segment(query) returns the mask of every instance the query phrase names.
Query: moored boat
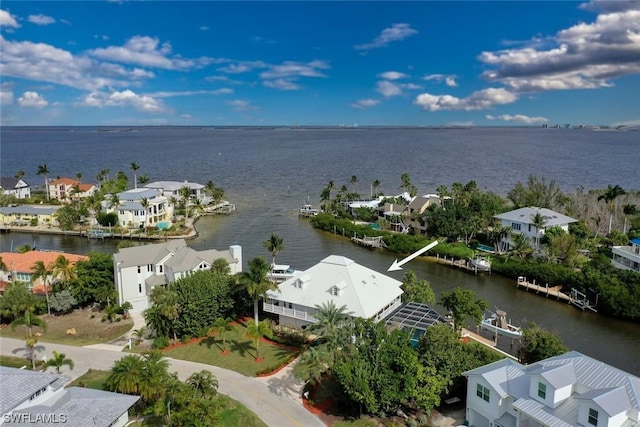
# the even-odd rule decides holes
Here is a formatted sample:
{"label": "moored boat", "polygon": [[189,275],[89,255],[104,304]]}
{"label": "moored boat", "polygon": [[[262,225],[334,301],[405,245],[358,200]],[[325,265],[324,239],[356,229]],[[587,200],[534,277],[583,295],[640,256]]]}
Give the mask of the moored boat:
{"label": "moored boat", "polygon": [[314,216],[318,215],[319,211],[319,210],[314,208],[309,204],[304,204],[299,210],[299,215],[308,217],[309,216]]}
{"label": "moored boat", "polygon": [[294,269],[289,265],[284,265],[272,264],[272,267],[270,271],[267,275],[268,279],[269,279],[277,283],[280,283],[292,277],[295,277],[301,274],[302,272]]}
{"label": "moored boat", "polygon": [[483,319],[480,324],[480,328],[484,330],[488,330],[497,334],[511,338],[519,339],[522,335],[522,331],[520,327],[511,324],[510,320],[508,321],[506,317],[507,313],[501,310],[497,310],[488,317],[483,316]]}
{"label": "moored boat", "polygon": [[476,256],[476,257],[470,260],[469,263],[471,267],[476,269],[478,271],[490,271],[491,269],[491,264],[489,260],[485,257],[483,256]]}

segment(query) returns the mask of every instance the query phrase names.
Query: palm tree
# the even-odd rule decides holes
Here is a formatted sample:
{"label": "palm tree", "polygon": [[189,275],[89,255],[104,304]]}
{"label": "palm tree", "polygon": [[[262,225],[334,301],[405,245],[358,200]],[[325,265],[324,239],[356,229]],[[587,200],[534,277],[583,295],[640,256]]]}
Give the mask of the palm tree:
{"label": "palm tree", "polygon": [[114,364],[110,371],[110,373],[105,382],[106,387],[111,391],[128,394],[139,394],[140,390],[140,385],[144,377],[145,371],[145,363],[140,356],[132,354],[125,356]]}
{"label": "palm tree", "polygon": [[45,289],[45,294],[47,305],[47,310],[48,314],[51,314],[49,300],[49,286],[50,278],[53,274],[53,269],[52,265],[45,265],[43,261],[40,260],[35,262],[31,268],[32,274],[32,282],[39,278],[41,279]]}
{"label": "palm tree", "polygon": [[627,204],[623,206],[624,221],[623,230],[623,234],[626,234],[626,230],[627,220],[628,216],[633,216],[638,215],[639,212],[637,206],[632,204]]}
{"label": "palm tree", "polygon": [[209,371],[205,370],[201,370],[200,372],[196,372],[191,375],[186,381],[194,390],[193,398],[195,399],[199,393],[204,397],[215,396],[217,393],[218,385],[218,381],[214,374]]}
{"label": "palm tree", "polygon": [[27,330],[26,345],[29,351],[29,355],[32,362],[32,368],[35,369],[35,346],[37,342],[37,337],[33,333],[33,327],[37,327],[46,332],[47,327],[46,322],[34,315],[31,308],[25,310],[24,315],[16,318],[10,325],[13,331],[18,326],[24,326]]}
{"label": "palm tree", "polygon": [[330,364],[332,361],[331,355],[327,352],[325,347],[321,346],[317,346],[315,347],[311,347],[303,354],[295,365],[294,364],[293,372],[296,377],[304,381],[309,381],[317,384],[322,378],[325,372],[330,368]]}
{"label": "palm tree", "polygon": [[47,200],[50,200],[50,198],[48,180],[48,175],[50,172],[46,164],[42,164],[38,166],[36,174],[39,176],[42,175],[44,176],[45,185],[45,189],[47,198]]}
{"label": "palm tree", "polygon": [[546,218],[539,212],[541,211],[537,211],[535,214],[531,215],[531,222],[534,227],[535,227],[536,231],[536,238],[535,240],[536,244],[536,248],[539,252],[540,236],[540,231],[544,229],[546,222]]}
{"label": "palm tree", "polygon": [[522,233],[517,233],[512,235],[513,246],[512,253],[517,256],[521,259],[525,259],[531,254],[532,250],[530,243],[530,239]]}
{"label": "palm tree", "polygon": [[135,337],[135,341],[134,342],[136,345],[142,343],[146,335],[147,331],[146,327],[142,327],[133,331],[133,336]]}
{"label": "palm tree", "polygon": [[102,169],[97,175],[96,178],[100,185],[101,188],[102,186],[102,184],[105,179],[106,178],[107,178],[110,171],[109,169],[105,168],[106,169]]}
{"label": "palm tree", "polygon": [[141,206],[143,207],[145,212],[144,223],[144,227],[146,228],[148,224],[148,219],[150,211],[149,210],[150,203],[148,199],[149,198],[143,197],[140,202]]}
{"label": "palm tree", "polygon": [[270,270],[270,267],[266,260],[262,257],[257,257],[252,259],[248,262],[249,270],[250,271],[241,273],[240,279],[241,283],[251,298],[254,302],[254,323],[259,323],[258,314],[259,305],[258,307],[259,299],[266,297],[268,291],[278,289],[276,284],[267,278],[267,275]]}
{"label": "palm tree", "polygon": [[356,175],[352,175],[350,178],[350,184],[352,184],[352,188],[351,191],[353,194],[354,190],[354,187],[359,181],[358,177]]}
{"label": "palm tree", "polygon": [[66,284],[71,280],[77,277],[77,273],[74,265],[63,255],[59,255],[54,261],[52,265],[52,275],[58,279],[62,284]]}
{"label": "palm tree", "polygon": [[24,178],[25,174],[24,170],[20,170],[16,173],[15,178],[19,180],[20,180]]}
{"label": "palm tree", "polygon": [[326,341],[328,351],[332,360],[335,361],[337,357],[337,351],[344,343],[352,312],[347,312],[346,304],[338,308],[331,299],[329,302],[316,305],[317,312],[314,316],[317,322],[309,326],[307,330],[320,336]]}
{"label": "palm tree", "polygon": [[164,356],[162,352],[157,349],[143,355],[143,362],[144,364],[142,380],[140,384],[140,395],[142,399],[148,402],[157,402],[166,392],[166,382],[170,379],[170,375],[168,371],[169,362]]}
{"label": "palm tree", "polygon": [[179,194],[182,198],[185,208],[185,220],[187,220],[189,216],[189,202],[191,194],[191,189],[187,186],[182,186],[178,191]]}
{"label": "palm tree", "polygon": [[260,322],[255,322],[254,320],[250,320],[247,327],[246,335],[253,339],[256,350],[256,360],[260,360],[259,353],[259,342],[263,337],[272,338],[273,334],[268,322],[264,321]]}
{"label": "palm tree", "polygon": [[137,170],[141,169],[140,168],[140,167],[137,163],[133,162],[130,165],[130,167],[134,174],[134,188],[137,188]]}
{"label": "palm tree", "polygon": [[610,215],[609,218],[608,234],[610,234],[612,228],[613,216],[615,213],[615,199],[619,196],[626,194],[626,192],[618,185],[613,186],[610,185],[609,184],[603,195],[598,196],[597,201],[604,200],[609,206]]}
{"label": "palm tree", "polygon": [[46,370],[49,367],[55,367],[57,373],[60,374],[60,369],[65,365],[69,366],[69,370],[73,370],[74,366],[75,366],[73,360],[67,359],[65,354],[56,352],[54,349],[53,354],[53,358],[48,359],[44,366]]}
{"label": "palm tree", "polygon": [[153,289],[151,296],[152,307],[145,311],[145,318],[147,322],[156,332],[159,336],[169,336],[173,331],[174,339],[176,339],[176,333],[174,327],[174,321],[180,316],[180,307],[178,301],[178,296],[173,289],[159,286]]}
{"label": "palm tree", "polygon": [[377,194],[377,190],[378,188],[381,184],[380,180],[376,179],[371,183],[371,197],[373,200],[374,194]]}
{"label": "palm tree", "polygon": [[212,326],[209,330],[209,333],[214,333],[218,334],[222,337],[223,343],[223,353],[227,353],[226,344],[226,333],[233,330],[232,321],[234,321],[230,318],[225,318],[219,317],[221,318],[216,318]]}
{"label": "palm tree", "polygon": [[16,248],[17,253],[26,253],[31,251],[35,249],[29,244],[27,243],[24,244]]}
{"label": "palm tree", "polygon": [[283,241],[277,234],[272,233],[269,239],[263,242],[262,244],[267,250],[271,252],[272,258],[272,268],[275,263],[276,257],[280,251],[284,250],[285,248]]}
{"label": "palm tree", "polygon": [[148,184],[150,182],[150,178],[146,175],[148,174],[141,174],[137,179],[137,183],[141,184],[142,185]]}
{"label": "palm tree", "polygon": [[227,276],[231,273],[231,269],[226,259],[222,258],[218,258],[213,261],[213,262],[211,266],[211,270],[216,272],[222,275]]}

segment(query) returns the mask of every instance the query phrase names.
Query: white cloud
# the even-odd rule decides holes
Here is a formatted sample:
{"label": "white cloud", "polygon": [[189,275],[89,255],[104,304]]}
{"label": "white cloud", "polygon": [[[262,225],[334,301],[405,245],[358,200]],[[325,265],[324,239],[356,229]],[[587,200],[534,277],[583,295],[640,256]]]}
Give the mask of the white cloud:
{"label": "white cloud", "polygon": [[455,76],[447,76],[445,80],[446,85],[450,87],[457,87],[457,83],[455,79]]}
{"label": "white cloud", "polygon": [[407,23],[397,23],[383,30],[380,35],[376,37],[372,42],[354,46],[355,50],[361,50],[365,51],[376,48],[386,47],[389,43],[402,40],[413,35],[418,34],[418,31],[414,29]]}
{"label": "white cloud", "polygon": [[17,99],[17,103],[20,107],[27,108],[36,108],[38,109],[46,107],[49,103],[47,102],[45,98],[36,92],[32,91],[25,91],[22,96]]}
{"label": "white cloud", "polygon": [[8,105],[12,104],[14,99],[13,88],[13,84],[6,82],[2,82],[0,85],[0,105]]}
{"label": "white cloud", "polygon": [[324,61],[317,60],[306,63],[304,63],[293,61],[286,61],[281,64],[275,65],[267,65],[268,69],[260,74],[260,77],[264,79],[290,78],[295,77],[326,77],[326,75],[319,70],[328,69],[331,67]]}
{"label": "white cloud", "polygon": [[281,90],[299,90],[303,87],[290,79],[285,79],[279,78],[281,79],[270,80],[266,80],[263,82],[264,86]]}
{"label": "white cloud", "polygon": [[489,120],[494,121],[498,120],[499,121],[514,122],[526,124],[540,124],[549,122],[549,119],[540,116],[538,117],[532,117],[520,114],[512,115],[507,114],[495,116],[491,115],[486,115],[486,119]]}
{"label": "white cloud", "polygon": [[395,80],[407,78],[410,76],[404,73],[393,71],[389,71],[380,74],[377,76],[383,79],[390,80]]}
{"label": "white cloud", "polygon": [[376,87],[376,91],[386,97],[398,96],[402,95],[404,90],[414,90],[421,89],[421,87],[415,84],[411,83],[397,83],[387,80],[382,80],[377,82]]}
{"label": "white cloud", "polygon": [[439,83],[444,81],[447,86],[452,87],[457,87],[457,83],[456,80],[457,76],[455,75],[437,74],[432,74],[428,75],[424,75],[423,80],[430,81],[436,81]]}
{"label": "white cloud", "polygon": [[610,80],[621,76],[640,73],[640,11],[628,4],[632,2],[595,2],[602,8],[611,12],[600,14],[593,23],[581,23],[561,31],[549,38],[543,48],[536,38],[526,47],[502,50],[497,52],[484,52],[478,57],[481,61],[496,68],[482,74],[487,80],[501,82],[516,92],[529,92],[553,90],[596,88],[611,86]]}
{"label": "white cloud", "polygon": [[0,9],[0,27],[19,28],[20,26],[15,17],[8,12]]}
{"label": "white cloud", "polygon": [[240,112],[244,112],[257,110],[261,109],[259,107],[252,105],[250,101],[242,100],[230,100],[232,101],[227,101],[226,104],[232,107],[234,111]]}
{"label": "white cloud", "polygon": [[100,48],[89,51],[90,55],[102,59],[111,61],[164,69],[177,70],[186,70],[203,67],[215,61],[213,58],[203,57],[192,59],[185,59],[177,55],[172,55],[172,47],[170,43],[166,42],[162,43],[156,38],[138,35],[129,39],[124,46],[112,46],[105,48]]}
{"label": "white cloud", "polygon": [[357,101],[350,105],[354,108],[361,109],[363,109],[375,106],[380,104],[380,100],[374,99],[368,98],[370,99],[361,99]]}
{"label": "white cloud", "polygon": [[228,88],[220,88],[222,89],[210,90],[184,91],[175,91],[177,92],[165,91],[148,93],[145,95],[155,98],[165,98],[183,96],[211,95],[216,95],[229,94],[233,93],[233,90]]}
{"label": "white cloud", "polygon": [[218,71],[219,71],[230,74],[234,74],[245,73],[250,71],[253,69],[249,65],[241,63],[237,64],[231,64],[227,66],[219,68],[218,67]]}
{"label": "white cloud", "polygon": [[27,19],[28,21],[29,22],[38,25],[43,26],[50,25],[56,22],[56,20],[52,17],[40,14],[36,14],[38,15],[29,15]]}
{"label": "white cloud", "polygon": [[86,106],[102,108],[107,107],[132,107],[139,111],[147,113],[162,113],[168,111],[163,103],[149,95],[140,95],[128,89],[120,92],[116,91],[109,93],[94,91],[84,96],[78,104]]}
{"label": "white cloud", "polygon": [[507,104],[514,102],[518,99],[517,95],[502,88],[489,88],[472,93],[469,97],[464,98],[460,98],[449,95],[434,95],[427,93],[419,94],[414,101],[414,104],[419,106],[425,111],[456,110],[468,111],[488,109],[494,105]]}

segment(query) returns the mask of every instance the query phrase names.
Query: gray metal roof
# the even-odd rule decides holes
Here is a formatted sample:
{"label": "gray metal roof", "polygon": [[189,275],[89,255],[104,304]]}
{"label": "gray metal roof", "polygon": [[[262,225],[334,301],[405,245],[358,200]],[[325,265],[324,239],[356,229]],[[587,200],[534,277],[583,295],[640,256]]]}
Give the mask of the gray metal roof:
{"label": "gray metal roof", "polygon": [[193,190],[202,189],[204,188],[204,185],[197,183],[185,181],[184,182],[174,181],[157,181],[145,185],[144,188],[155,189],[160,189],[170,191],[177,191],[184,187],[187,187]]}
{"label": "gray metal roof", "polygon": [[26,205],[20,205],[18,206],[12,206],[0,207],[0,213],[7,215],[12,214],[39,215],[49,215],[53,214],[60,209],[60,206],[56,206]]}
{"label": "gray metal roof", "polygon": [[166,257],[177,251],[180,247],[186,247],[186,243],[184,239],[176,239],[160,243],[155,243],[147,245],[120,249],[114,256],[115,263],[120,263],[121,267],[139,266],[141,265],[156,264]]}
{"label": "gray metal roof", "polygon": [[40,372],[0,366],[0,413],[5,414],[20,404],[24,402],[37,391],[50,386],[58,388],[69,380],[69,378],[44,372]]}
{"label": "gray metal roof", "polygon": [[575,370],[573,364],[567,364],[559,366],[553,366],[549,367],[542,364],[528,373],[533,374],[537,374],[541,376],[551,385],[555,388],[561,388],[576,383],[577,380]]}
{"label": "gray metal roof", "polygon": [[539,213],[545,220],[545,228],[560,225],[564,225],[578,221],[575,219],[565,215],[546,208],[530,207],[524,207],[515,210],[496,215],[493,217],[498,219],[526,224],[533,224],[532,217]]}
{"label": "gray metal roof", "polygon": [[578,407],[573,400],[570,400],[572,408],[570,417],[567,412],[562,419],[556,416],[553,409],[533,399],[519,399],[513,403],[513,408],[533,418],[541,423],[545,426],[552,427],[573,427],[577,425]]}
{"label": "gray metal roof", "polygon": [[580,399],[591,400],[598,404],[610,417],[618,414],[631,408],[631,403],[625,390],[621,385],[620,387],[615,387],[603,389],[597,389],[589,391],[580,395],[575,396],[576,399]]}
{"label": "gray metal roof", "polygon": [[125,191],[126,192],[117,193],[118,199],[122,201],[138,201],[144,198],[151,199],[160,196],[161,194],[158,190],[146,188],[138,188]]}

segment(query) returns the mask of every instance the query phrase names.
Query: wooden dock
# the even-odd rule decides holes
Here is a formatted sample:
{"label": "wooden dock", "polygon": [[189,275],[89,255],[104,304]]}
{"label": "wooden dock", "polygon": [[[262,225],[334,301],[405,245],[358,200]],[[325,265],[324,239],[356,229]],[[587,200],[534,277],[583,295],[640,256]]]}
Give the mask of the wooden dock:
{"label": "wooden dock", "polygon": [[516,287],[525,289],[526,290],[533,290],[536,294],[540,294],[546,297],[550,297],[555,298],[560,301],[565,301],[583,310],[588,309],[594,312],[597,312],[595,305],[592,305],[585,294],[579,291],[574,287],[569,295],[561,291],[562,287],[561,285],[551,287],[547,284],[544,286],[538,285],[534,282],[528,282],[526,277],[520,276],[517,280]]}
{"label": "wooden dock", "polygon": [[351,239],[354,243],[361,246],[368,247],[373,249],[378,248],[387,248],[387,247],[383,240],[382,236],[373,237],[369,237],[365,236],[360,238],[354,235]]}
{"label": "wooden dock", "polygon": [[491,270],[480,270],[475,266],[471,265],[470,260],[449,258],[445,256],[440,257],[438,253],[436,256],[437,262],[443,264],[470,272],[471,272],[477,275],[480,272],[486,272],[491,275]]}

